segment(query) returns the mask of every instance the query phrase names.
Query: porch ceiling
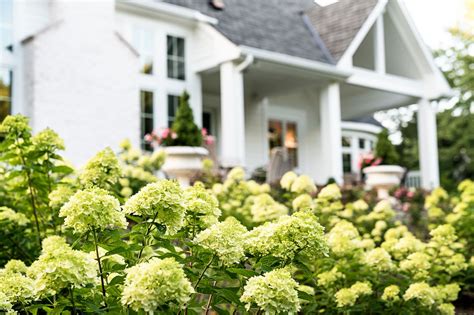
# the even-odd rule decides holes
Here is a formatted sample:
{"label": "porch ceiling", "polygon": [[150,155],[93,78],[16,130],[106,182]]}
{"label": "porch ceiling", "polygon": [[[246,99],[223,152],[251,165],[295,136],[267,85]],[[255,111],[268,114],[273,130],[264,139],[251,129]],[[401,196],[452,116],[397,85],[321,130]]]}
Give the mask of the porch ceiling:
{"label": "porch ceiling", "polygon": [[[287,93],[293,90],[308,87],[318,88],[318,86],[323,86],[329,82],[329,78],[325,78],[315,72],[265,61],[257,60],[244,71],[244,89],[246,95],[257,96],[263,97]],[[208,93],[215,94],[220,94],[220,75],[218,71],[202,73],[203,83],[203,90]]]}
{"label": "porch ceiling", "polygon": [[405,106],[417,103],[418,99],[415,97],[394,93],[343,83],[341,86],[341,115],[342,119],[349,119],[363,117],[378,111]]}

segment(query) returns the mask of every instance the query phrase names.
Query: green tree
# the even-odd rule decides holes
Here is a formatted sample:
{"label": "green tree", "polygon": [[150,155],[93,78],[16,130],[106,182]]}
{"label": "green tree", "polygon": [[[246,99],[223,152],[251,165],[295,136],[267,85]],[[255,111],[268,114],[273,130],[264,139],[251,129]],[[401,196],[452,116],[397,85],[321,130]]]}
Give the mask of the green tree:
{"label": "green tree", "polygon": [[[467,178],[474,178],[474,70],[474,57],[472,53],[474,46],[474,34],[460,30],[452,30],[452,44],[447,48],[435,52],[436,60],[453,90],[455,94],[452,98],[440,101],[439,104],[450,104],[437,114],[439,161],[441,185],[449,190],[454,189],[459,182]],[[411,121],[401,124],[399,128],[403,139],[402,143],[396,147],[401,157],[401,165],[413,170],[418,167],[418,147],[416,114]]]}
{"label": "green tree", "polygon": [[387,129],[383,129],[378,135],[377,142],[375,149],[375,156],[382,159],[382,164],[389,165],[394,164],[398,164],[399,160],[398,154],[394,146],[388,138],[389,134]]}
{"label": "green tree", "polygon": [[185,90],[179,100],[179,106],[177,111],[176,118],[172,125],[171,129],[177,134],[177,138],[173,140],[173,146],[201,146],[203,141],[202,134],[198,126],[194,123],[194,119],[192,110],[189,104],[189,95]]}

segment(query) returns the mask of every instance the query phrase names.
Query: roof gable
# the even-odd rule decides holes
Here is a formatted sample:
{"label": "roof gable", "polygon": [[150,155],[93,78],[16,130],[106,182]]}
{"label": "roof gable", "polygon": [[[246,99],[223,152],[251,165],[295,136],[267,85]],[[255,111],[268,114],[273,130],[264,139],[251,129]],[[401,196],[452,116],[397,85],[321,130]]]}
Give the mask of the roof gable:
{"label": "roof gable", "polygon": [[340,0],[339,2],[325,7],[317,6],[305,11],[311,22],[336,61],[340,59],[346,51],[358,33],[377,4],[379,0]]}

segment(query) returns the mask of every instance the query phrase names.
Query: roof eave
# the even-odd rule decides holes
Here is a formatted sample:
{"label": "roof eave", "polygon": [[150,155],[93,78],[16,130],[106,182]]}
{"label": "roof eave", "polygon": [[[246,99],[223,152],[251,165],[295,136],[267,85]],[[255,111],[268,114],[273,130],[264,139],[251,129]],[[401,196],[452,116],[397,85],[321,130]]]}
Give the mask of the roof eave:
{"label": "roof eave", "polygon": [[239,47],[243,55],[252,55],[256,59],[263,60],[297,68],[308,70],[316,72],[322,76],[331,79],[343,81],[353,74],[350,71],[339,68],[334,65],[322,62],[293,56],[289,55],[242,45]]}
{"label": "roof eave", "polygon": [[191,9],[171,4],[160,2],[152,2],[144,0],[117,0],[117,6],[124,9],[131,8],[135,8],[144,9],[150,12],[161,14],[164,14],[170,17],[187,20],[190,21],[207,23],[213,25],[219,24],[217,19],[204,14],[196,10]]}

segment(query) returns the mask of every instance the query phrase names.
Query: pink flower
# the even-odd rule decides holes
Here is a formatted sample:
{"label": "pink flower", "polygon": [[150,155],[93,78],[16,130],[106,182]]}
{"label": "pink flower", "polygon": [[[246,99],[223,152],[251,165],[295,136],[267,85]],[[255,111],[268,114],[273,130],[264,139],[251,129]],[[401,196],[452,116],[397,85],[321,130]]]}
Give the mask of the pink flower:
{"label": "pink flower", "polygon": [[176,132],[171,132],[171,138],[173,139],[177,139],[178,137]]}
{"label": "pink flower", "polygon": [[162,130],[161,135],[162,138],[167,138],[169,136],[170,132],[170,128],[166,128]]}
{"label": "pink flower", "polygon": [[207,129],[206,128],[202,128],[201,131],[202,136],[205,137],[208,135]]}
{"label": "pink flower", "polygon": [[151,134],[147,134],[144,136],[144,140],[147,142],[152,142],[153,140],[153,136]]}
{"label": "pink flower", "polygon": [[372,164],[372,166],[376,166],[382,163],[382,159],[381,158],[377,158]]}
{"label": "pink flower", "polygon": [[410,204],[408,203],[404,203],[402,206],[402,211],[404,212],[408,212],[410,208]]}
{"label": "pink flower", "polygon": [[206,145],[211,145],[215,142],[215,138],[212,136],[206,136],[204,139]]}
{"label": "pink flower", "polygon": [[415,192],[411,191],[408,191],[407,194],[408,199],[409,198],[413,198],[415,196]]}

